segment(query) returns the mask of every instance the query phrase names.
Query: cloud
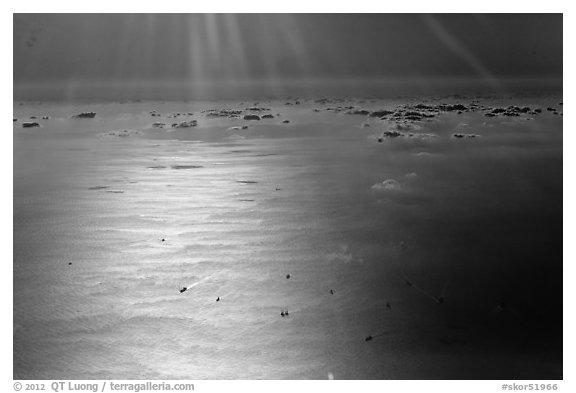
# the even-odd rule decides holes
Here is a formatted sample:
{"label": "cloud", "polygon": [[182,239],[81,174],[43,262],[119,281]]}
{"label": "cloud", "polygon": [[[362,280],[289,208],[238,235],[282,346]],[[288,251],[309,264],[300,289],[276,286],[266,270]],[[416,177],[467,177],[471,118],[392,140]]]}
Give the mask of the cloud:
{"label": "cloud", "polygon": [[372,187],[373,190],[382,191],[398,191],[402,189],[402,187],[400,183],[396,180],[392,179],[388,179],[378,183],[374,184]]}
{"label": "cloud", "polygon": [[354,261],[354,257],[350,251],[348,245],[342,244],[338,246],[333,251],[326,254],[327,259],[332,262],[350,263]]}
{"label": "cloud", "polygon": [[436,155],[432,153],[426,151],[422,151],[414,154],[416,155],[414,156],[421,157],[436,157]]}

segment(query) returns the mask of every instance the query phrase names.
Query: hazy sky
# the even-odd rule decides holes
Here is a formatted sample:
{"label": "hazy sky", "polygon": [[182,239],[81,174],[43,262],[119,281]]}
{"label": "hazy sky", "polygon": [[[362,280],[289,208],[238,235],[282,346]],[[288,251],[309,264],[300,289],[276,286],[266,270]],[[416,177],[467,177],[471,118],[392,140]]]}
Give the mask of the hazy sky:
{"label": "hazy sky", "polygon": [[429,15],[407,14],[221,14],[15,14],[14,19],[14,80],[16,86],[23,84],[121,80],[176,81],[186,80],[192,83],[228,80],[364,77],[473,77],[488,81],[506,77],[562,77],[562,14]]}

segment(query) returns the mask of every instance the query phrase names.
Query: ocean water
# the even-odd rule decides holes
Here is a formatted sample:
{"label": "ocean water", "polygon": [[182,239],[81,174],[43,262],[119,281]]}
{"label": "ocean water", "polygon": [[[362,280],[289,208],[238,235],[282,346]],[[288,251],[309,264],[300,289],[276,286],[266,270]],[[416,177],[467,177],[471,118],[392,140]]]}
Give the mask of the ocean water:
{"label": "ocean water", "polygon": [[[542,114],[486,118],[482,112],[444,113],[431,120],[413,123],[410,130],[422,137],[376,140],[392,123],[325,110],[338,104],[266,102],[117,102],[90,104],[28,103],[14,105],[14,276],[14,379],[328,379],[555,379],[562,378],[562,117],[545,110],[550,105],[562,112],[559,96],[532,97],[482,98],[478,102],[491,107],[514,105],[544,108]],[[269,108],[275,118],[254,122],[225,118],[207,118],[201,111],[212,108],[246,108],[255,104]],[[390,109],[416,101],[407,99],[363,100],[349,98],[343,103],[369,109]],[[196,118],[197,126],[178,130],[151,128],[152,122],[177,122]],[[22,128],[20,124],[31,116],[51,116],[37,128]],[[96,111],[96,119],[75,119],[70,116],[85,111]],[[435,102],[470,102],[469,98],[447,98]],[[453,138],[454,133],[478,134],[477,138]],[[193,113],[172,120],[167,113]],[[248,123],[249,129],[229,129]],[[163,115],[151,118],[151,109]]]}

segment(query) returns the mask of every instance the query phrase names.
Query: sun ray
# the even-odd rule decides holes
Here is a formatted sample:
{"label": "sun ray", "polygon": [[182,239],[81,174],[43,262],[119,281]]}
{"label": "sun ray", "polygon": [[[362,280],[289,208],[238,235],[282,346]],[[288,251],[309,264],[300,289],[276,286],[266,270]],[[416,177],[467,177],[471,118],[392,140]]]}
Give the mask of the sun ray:
{"label": "sun ray", "polygon": [[425,24],[431,29],[434,34],[440,41],[444,45],[453,53],[467,63],[476,73],[480,77],[490,86],[494,88],[500,87],[500,82],[489,70],[477,56],[463,44],[452,34],[444,27],[438,18],[432,15],[422,15],[421,17]]}

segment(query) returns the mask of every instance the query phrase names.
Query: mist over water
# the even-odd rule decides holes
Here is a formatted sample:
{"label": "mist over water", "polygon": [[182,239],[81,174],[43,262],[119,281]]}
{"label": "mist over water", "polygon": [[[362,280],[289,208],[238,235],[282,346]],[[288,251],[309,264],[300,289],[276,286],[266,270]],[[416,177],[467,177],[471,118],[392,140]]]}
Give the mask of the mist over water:
{"label": "mist over water", "polygon": [[23,83],[15,86],[14,97],[15,101],[103,102],[125,100],[210,101],[233,100],[245,100],[249,101],[276,98],[297,97],[305,98],[330,97],[372,97],[387,98],[443,95],[494,96],[545,96],[556,95],[562,91],[562,78],[502,78],[491,84],[482,79],[467,77],[386,77],[372,78],[351,76],[346,78],[332,78],[310,77],[266,79],[221,79],[206,81],[196,81],[187,79],[177,80],[125,80],[121,79],[110,81],[68,81]]}

